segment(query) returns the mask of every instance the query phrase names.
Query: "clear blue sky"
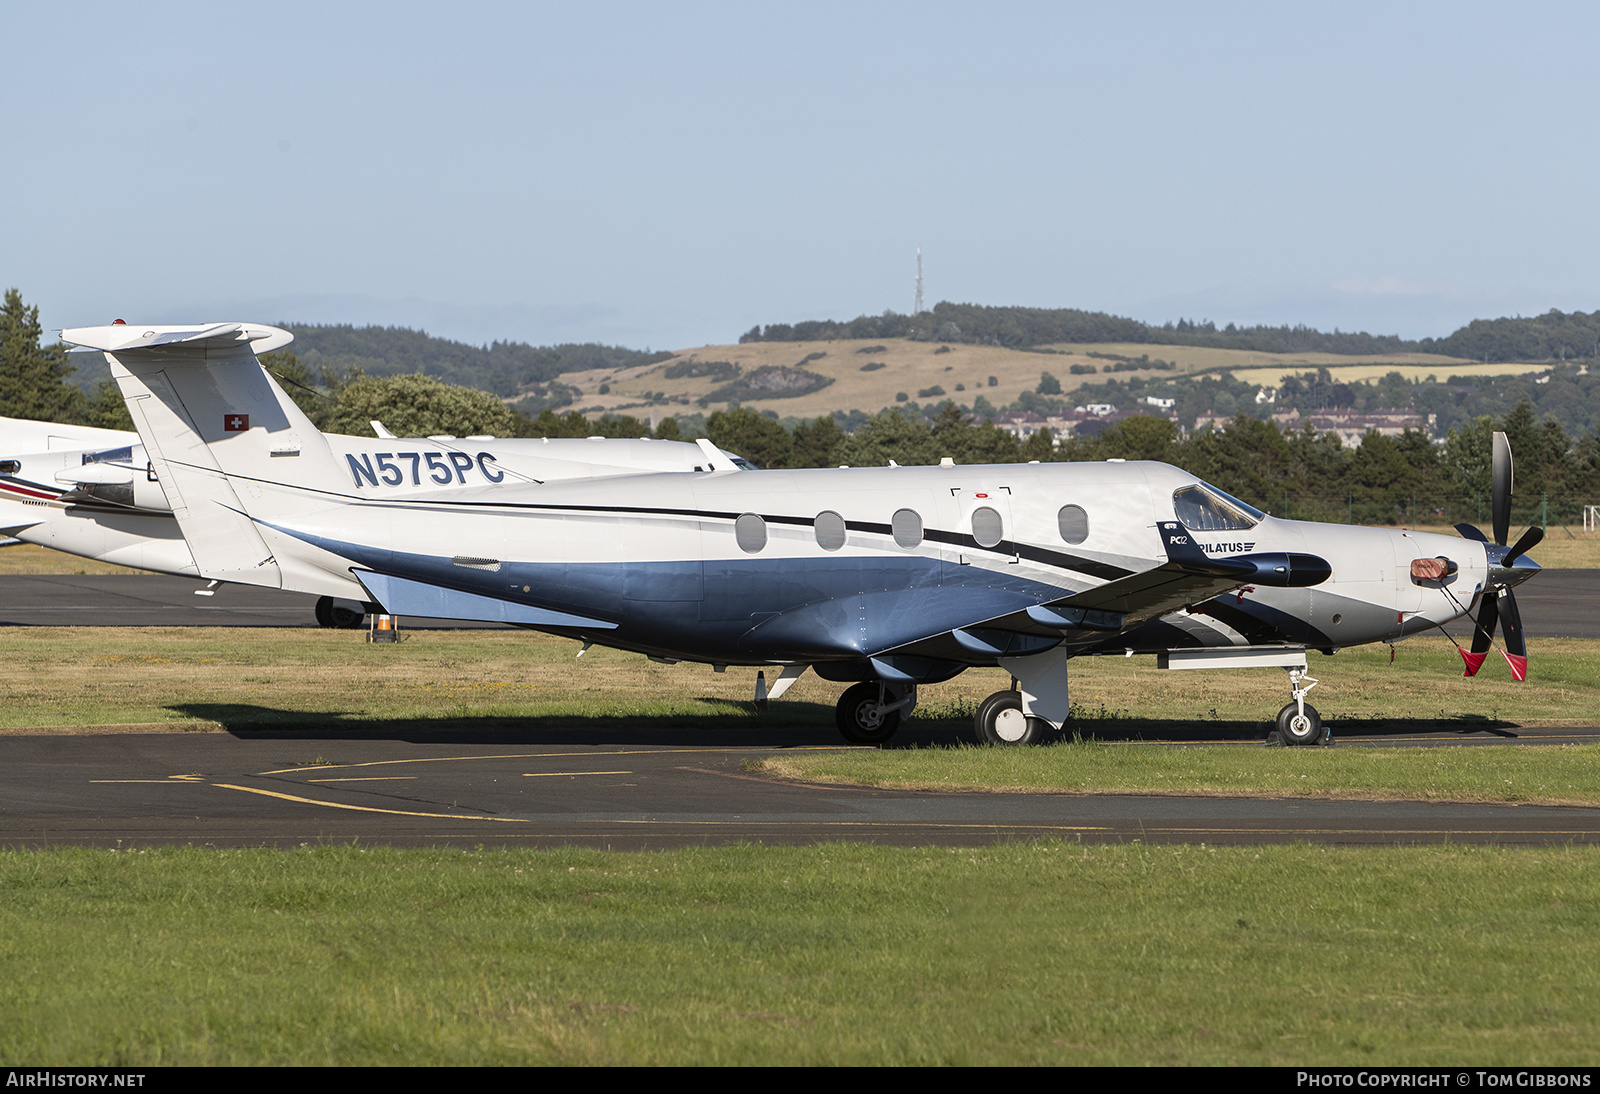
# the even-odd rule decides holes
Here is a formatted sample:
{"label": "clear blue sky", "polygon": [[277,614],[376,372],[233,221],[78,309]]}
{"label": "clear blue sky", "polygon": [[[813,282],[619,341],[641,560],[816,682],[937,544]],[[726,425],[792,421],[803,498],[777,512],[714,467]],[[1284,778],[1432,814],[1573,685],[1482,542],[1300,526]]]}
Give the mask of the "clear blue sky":
{"label": "clear blue sky", "polygon": [[1158,322],[1181,317],[1441,336],[1473,317],[1600,308],[1599,4],[629,4],[67,4],[11,1],[0,7],[0,94],[9,151],[1,168],[0,287],[18,287],[49,326],[226,319],[403,324],[466,340],[599,341],[666,349],[734,339],[753,324],[910,309],[916,247],[924,248],[928,300],[1091,308]]}

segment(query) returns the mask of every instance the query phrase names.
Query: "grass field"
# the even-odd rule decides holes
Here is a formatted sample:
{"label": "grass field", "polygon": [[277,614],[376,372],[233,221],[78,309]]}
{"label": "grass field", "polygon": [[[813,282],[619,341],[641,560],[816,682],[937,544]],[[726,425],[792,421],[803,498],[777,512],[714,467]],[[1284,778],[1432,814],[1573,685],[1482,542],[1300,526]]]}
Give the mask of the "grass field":
{"label": "grass field", "polygon": [[30,544],[16,544],[0,549],[0,575],[19,574],[115,574],[134,575],[146,572],[68,554],[44,547]]}
{"label": "grass field", "polygon": [[[903,391],[924,404],[948,398],[969,405],[979,393],[1003,407],[1037,386],[1042,371],[1054,373],[1068,393],[1085,383],[1106,379],[1106,373],[1073,376],[1072,364],[1092,364],[1104,370],[1112,363],[1089,353],[1147,356],[1177,363],[1180,372],[1249,369],[1248,381],[1275,386],[1282,374],[1329,366],[1343,380],[1371,379],[1397,369],[1409,375],[1483,375],[1534,371],[1532,365],[1488,366],[1432,354],[1404,354],[1357,357],[1322,353],[1276,354],[1194,347],[1138,344],[1067,344],[1045,347],[1050,353],[953,343],[940,353],[941,344],[890,339],[755,343],[700,347],[682,352],[669,361],[622,370],[592,370],[562,374],[561,381],[583,390],[582,404],[647,417],[702,411],[693,401],[720,385],[708,378],[667,380],[663,374],[670,365],[690,360],[734,362],[747,372],[766,365],[799,365],[835,381],[811,396],[745,401],[753,409],[804,418],[857,409],[872,413],[895,404],[895,393]],[[688,405],[638,406],[639,400],[656,391],[691,400]],[[940,385],[946,395],[917,398],[918,391]],[[1111,375],[1172,376],[1178,373],[1139,372]],[[863,373],[862,365],[878,362],[884,367]],[[601,383],[609,384],[609,394],[599,395]],[[884,347],[873,353],[862,352],[875,345]]]}
{"label": "grass field", "polygon": [[0,1062],[13,1065],[420,1064],[915,1064],[1592,1065],[1600,1025],[1600,852],[1593,849],[1093,847],[1045,842],[965,850],[851,846],[700,848],[668,853],[403,851],[346,847],[302,850],[0,853]]}
{"label": "grass field", "polygon": [[1080,344],[1069,343],[1047,347],[1066,353],[1101,353],[1136,358],[1144,354],[1172,362],[1185,372],[1254,369],[1280,369],[1284,372],[1302,372],[1322,367],[1339,368],[1380,369],[1379,376],[1392,369],[1469,370],[1476,366],[1474,362],[1435,354],[1409,353],[1366,355],[1347,355],[1315,352],[1297,353],[1270,353],[1219,348],[1173,345],[1153,346],[1135,343]]}
{"label": "grass field", "polygon": [[[826,356],[806,362],[806,369],[834,380],[833,384],[810,395],[789,398],[747,400],[741,404],[756,410],[805,418],[858,409],[871,413],[896,404],[895,394],[902,390],[921,403],[942,401],[944,397],[917,398],[918,391],[938,384],[948,397],[969,405],[979,393],[1000,407],[1010,403],[1023,391],[1036,388],[1045,369],[1057,375],[1066,391],[1091,378],[1070,376],[1071,363],[1090,363],[1091,359],[1034,353],[1000,347],[953,344],[941,354],[939,344],[893,340],[845,340],[828,342],[762,343],[699,347],[666,362],[622,370],[599,370],[562,374],[561,381],[583,389],[583,406],[617,407],[622,412],[642,416],[700,412],[725,408],[723,403],[703,408],[691,402],[720,385],[708,378],[666,380],[663,373],[670,365],[689,360],[734,362],[748,372],[765,365],[796,365],[813,353]],[[691,399],[690,405],[639,408],[627,406],[653,390]],[[880,362],[884,367],[863,373],[862,365]],[[609,395],[598,395],[600,383],[610,383]],[[858,352],[876,344],[885,348],[870,354]],[[988,376],[996,376],[997,387],[988,387]]]}
{"label": "grass field", "polygon": [[1516,803],[1600,807],[1600,745],[1506,747],[1469,750],[1342,746],[1335,749],[1232,749],[1214,746],[1155,749],[1138,744],[1077,741],[1029,749],[999,749],[977,746],[784,755],[762,761],[762,770],[777,777],[910,790],[1102,793]]}
{"label": "grass field", "polygon": [[[1335,381],[1350,384],[1376,380],[1392,372],[1399,372],[1411,383],[1425,382],[1431,377],[1440,384],[1455,376],[1482,378],[1546,372],[1550,364],[1516,362],[1487,364],[1440,359],[1443,363],[1366,361],[1350,362],[1329,363],[1322,367],[1328,367]],[[1266,367],[1232,370],[1234,378],[1243,382],[1271,387],[1277,386],[1286,374],[1307,369],[1274,364]]]}
{"label": "grass field", "polygon": [[[702,665],[664,666],[633,654],[596,648],[575,662],[576,642],[510,630],[408,631],[399,646],[367,644],[361,632],[246,628],[39,628],[7,628],[1,647],[11,669],[0,683],[0,731],[127,725],[208,727],[278,725],[360,728],[415,722],[504,720],[530,728],[596,719],[719,726],[758,736],[763,726],[829,725],[840,687],[807,674],[763,717],[751,713],[755,670],[736,667],[721,675]],[[1593,668],[1600,643],[1590,640],[1542,640],[1535,645],[1529,681],[1517,685],[1500,662],[1491,660],[1477,679],[1464,680],[1454,647],[1440,639],[1416,637],[1399,645],[1392,665],[1386,647],[1345,650],[1333,658],[1312,657],[1311,671],[1324,682],[1313,698],[1328,722],[1440,721],[1471,725],[1491,718],[1543,725],[1586,724],[1600,708],[1600,683]],[[1264,726],[1288,697],[1282,670],[1163,672],[1148,658],[1095,657],[1073,662],[1074,730],[1092,735],[1144,717],[1176,726],[1205,723]],[[916,717],[965,735],[978,702],[1008,682],[1001,671],[988,668],[924,689]]]}

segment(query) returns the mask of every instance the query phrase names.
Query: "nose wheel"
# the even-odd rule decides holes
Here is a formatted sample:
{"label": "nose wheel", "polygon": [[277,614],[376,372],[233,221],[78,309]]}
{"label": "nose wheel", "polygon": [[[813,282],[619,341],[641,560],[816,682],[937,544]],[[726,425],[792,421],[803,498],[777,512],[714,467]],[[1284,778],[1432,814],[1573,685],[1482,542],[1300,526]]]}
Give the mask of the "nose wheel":
{"label": "nose wheel", "polygon": [[915,705],[916,693],[914,685],[895,690],[880,682],[862,682],[844,691],[836,707],[836,724],[842,736],[852,744],[865,745],[883,744],[893,737],[901,722],[902,714]]}
{"label": "nose wheel", "polygon": [[1313,706],[1305,702],[1305,696],[1319,681],[1306,675],[1304,668],[1289,668],[1289,674],[1293,700],[1280,710],[1276,718],[1276,732],[1284,745],[1310,745],[1331,743],[1331,734],[1323,725],[1319,714]]}

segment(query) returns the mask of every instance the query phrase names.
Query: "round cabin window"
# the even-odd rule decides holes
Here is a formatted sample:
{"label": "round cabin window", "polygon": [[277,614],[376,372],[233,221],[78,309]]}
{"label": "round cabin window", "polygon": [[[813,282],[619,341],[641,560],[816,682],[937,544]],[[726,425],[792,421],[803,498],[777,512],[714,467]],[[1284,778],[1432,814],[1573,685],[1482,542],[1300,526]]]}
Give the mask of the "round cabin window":
{"label": "round cabin window", "polygon": [[891,526],[894,540],[900,547],[909,549],[917,547],[922,542],[923,536],[922,519],[916,511],[909,509],[900,509],[893,514]]}
{"label": "round cabin window", "polygon": [[1058,514],[1058,524],[1061,537],[1066,543],[1075,545],[1083,543],[1087,539],[1089,529],[1086,511],[1079,505],[1070,504],[1062,507]]}
{"label": "round cabin window", "polygon": [[767,528],[764,519],[757,514],[747,513],[738,517],[735,523],[736,542],[740,549],[748,553],[756,553],[762,550],[767,542]]}
{"label": "round cabin window", "polygon": [[836,512],[824,511],[817,516],[814,525],[816,542],[823,550],[836,551],[844,546],[846,539],[846,524],[844,518]]}
{"label": "round cabin window", "polygon": [[973,511],[971,521],[974,540],[980,547],[991,548],[996,546],[1003,540],[1003,525],[1001,516],[995,509],[985,506]]}

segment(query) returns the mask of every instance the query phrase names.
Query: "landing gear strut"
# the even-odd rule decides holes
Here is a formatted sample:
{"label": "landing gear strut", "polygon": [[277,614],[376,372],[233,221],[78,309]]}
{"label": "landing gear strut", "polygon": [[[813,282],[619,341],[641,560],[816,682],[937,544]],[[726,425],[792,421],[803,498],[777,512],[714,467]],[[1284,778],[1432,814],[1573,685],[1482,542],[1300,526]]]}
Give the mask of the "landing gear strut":
{"label": "landing gear strut", "polygon": [[876,745],[886,743],[898,729],[903,714],[916,705],[916,685],[893,685],[871,681],[853,685],[841,696],[836,709],[836,722],[841,733],[851,744]]}
{"label": "landing gear strut", "polygon": [[1304,668],[1292,667],[1288,669],[1293,700],[1277,714],[1276,729],[1284,745],[1309,745],[1329,742],[1331,735],[1324,727],[1316,709],[1305,701],[1306,695],[1319,681],[1308,676]]}

